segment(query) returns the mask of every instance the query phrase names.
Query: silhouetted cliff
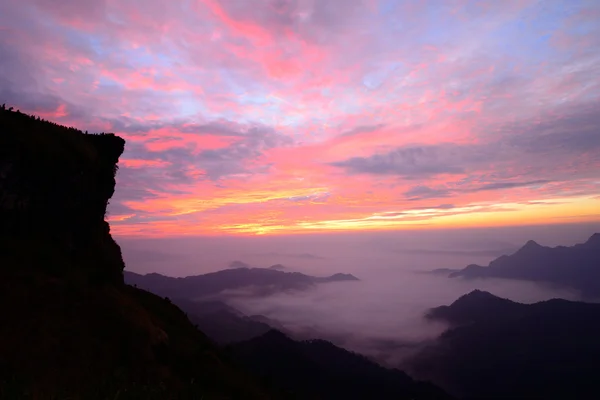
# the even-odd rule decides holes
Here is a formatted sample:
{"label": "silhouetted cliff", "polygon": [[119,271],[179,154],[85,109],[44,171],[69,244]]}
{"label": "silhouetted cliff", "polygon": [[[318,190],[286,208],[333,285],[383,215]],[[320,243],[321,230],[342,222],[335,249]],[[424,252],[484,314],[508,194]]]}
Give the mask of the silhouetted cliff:
{"label": "silhouetted cliff", "polygon": [[108,202],[114,192],[118,158],[124,152],[125,140],[112,134],[87,135],[74,128],[66,128],[1,106],[0,111],[0,237],[0,264],[6,265],[11,260],[19,262],[18,270],[35,269],[57,276],[69,275],[99,283],[107,282],[122,283],[122,271],[124,267],[119,246],[111,239],[109,225],[104,219]]}
{"label": "silhouetted cliff", "polygon": [[124,149],[124,140],[112,134],[90,135],[0,107],[0,358],[0,398],[39,399],[71,398],[78,399],[148,398],[165,399],[196,398],[266,398],[263,390],[246,373],[234,368],[218,348],[202,333],[195,328],[184,313],[168,301],[153,294],[124,285],[122,272],[124,266],[119,247],[110,236],[109,225],[104,219],[107,204],[114,191],[118,159]]}

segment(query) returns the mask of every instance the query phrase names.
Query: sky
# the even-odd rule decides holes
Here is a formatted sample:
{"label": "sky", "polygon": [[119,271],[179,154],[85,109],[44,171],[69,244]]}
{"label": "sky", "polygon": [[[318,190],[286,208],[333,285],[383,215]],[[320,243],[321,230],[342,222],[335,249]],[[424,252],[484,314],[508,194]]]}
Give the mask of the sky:
{"label": "sky", "polygon": [[199,235],[237,236],[392,230],[427,230],[478,227],[600,223],[600,2],[579,0],[430,1],[352,0],[3,0],[0,4],[0,102],[44,118],[91,132],[113,132],[127,139],[108,216],[113,234],[123,238],[163,238]]}

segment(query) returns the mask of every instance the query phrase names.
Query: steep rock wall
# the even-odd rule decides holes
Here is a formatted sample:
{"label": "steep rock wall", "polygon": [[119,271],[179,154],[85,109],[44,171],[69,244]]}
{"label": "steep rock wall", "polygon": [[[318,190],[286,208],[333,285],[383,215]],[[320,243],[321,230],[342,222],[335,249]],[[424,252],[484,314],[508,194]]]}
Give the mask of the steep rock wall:
{"label": "steep rock wall", "polygon": [[145,398],[176,399],[262,399],[267,398],[259,385],[227,360],[208,338],[194,327],[185,314],[169,301],[123,283],[123,262],[119,246],[112,239],[105,214],[108,201],[113,194],[118,160],[124,149],[124,140],[112,134],[90,135],[0,107],[0,398],[71,399]]}
{"label": "steep rock wall", "polygon": [[[110,235],[109,225],[104,219],[108,202],[114,193],[117,165],[120,155],[124,152],[125,140],[113,134],[90,135],[73,128],[66,128],[1,106],[0,111],[0,237],[0,264],[14,265],[17,260],[20,269],[34,269],[63,277],[71,277],[92,282],[123,284],[122,271],[124,267],[119,247]],[[2,259],[13,262],[1,263]]]}

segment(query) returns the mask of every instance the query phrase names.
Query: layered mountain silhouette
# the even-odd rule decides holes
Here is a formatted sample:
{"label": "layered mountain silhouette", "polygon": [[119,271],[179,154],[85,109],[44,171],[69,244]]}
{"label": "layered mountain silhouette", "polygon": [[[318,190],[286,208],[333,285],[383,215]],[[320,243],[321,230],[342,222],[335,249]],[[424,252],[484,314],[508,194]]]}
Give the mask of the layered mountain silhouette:
{"label": "layered mountain silhouette", "polygon": [[254,371],[262,384],[290,399],[327,399],[331,398],[362,399],[369,396],[384,399],[448,399],[452,397],[432,384],[415,381],[403,372],[382,367],[365,357],[336,346],[325,340],[315,340],[301,341],[291,339],[292,332],[287,332],[283,326],[275,320],[259,315],[247,316],[238,310],[220,301],[194,301],[187,299],[172,299],[173,303],[178,305],[195,325],[217,343],[224,345],[229,359],[234,360],[239,368]]}
{"label": "layered mountain silhouette", "polygon": [[[114,191],[118,161],[126,142],[113,134],[90,135],[2,107],[0,111],[0,366],[0,399],[297,399],[340,398],[337,394],[348,393],[347,398],[357,398],[346,388],[368,387],[374,395],[367,398],[393,399],[404,398],[429,399],[441,390],[411,380],[401,373],[389,371],[377,366],[355,370],[365,373],[348,373],[348,366],[359,358],[331,345],[311,354],[329,367],[320,369],[330,378],[325,381],[318,375],[306,370],[297,376],[291,376],[304,361],[306,352],[288,351],[305,345],[267,333],[233,349],[222,349],[194,326],[190,319],[174,302],[162,296],[175,293],[197,295],[199,286],[206,295],[243,287],[259,283],[282,290],[304,288],[317,283],[354,278],[346,275],[318,278],[294,274],[265,278],[264,271],[226,271],[227,280],[219,273],[208,278],[176,279],[153,275],[143,277],[144,281],[165,289],[159,295],[125,284],[123,274],[124,265],[119,245],[111,238],[109,225],[105,220],[106,206]],[[211,313],[227,313],[243,318],[221,302],[203,306],[204,314],[198,312],[198,317],[210,318]],[[289,364],[273,365],[273,351],[280,352],[280,360]],[[258,316],[253,321],[264,325],[269,318]],[[265,367],[258,371],[251,371],[252,365]],[[388,382],[380,388],[370,382]],[[275,270],[267,270],[275,274],[286,274]],[[350,384],[343,377],[354,380]]]}
{"label": "layered mountain silhouette", "polygon": [[200,302],[187,299],[175,298],[171,301],[183,310],[193,324],[215,342],[219,344],[228,344],[245,341],[262,335],[274,328],[284,331],[286,330],[279,322],[262,315],[255,315],[249,316],[221,301],[206,301]]}
{"label": "layered mountain silhouette", "polygon": [[581,291],[582,295],[588,298],[600,298],[600,233],[594,233],[586,242],[569,247],[564,246],[552,247],[542,246],[532,240],[528,241],[525,245],[512,255],[504,255],[491,262],[487,267],[472,264],[461,270],[450,273],[449,277],[478,278],[484,278],[489,277],[515,279],[550,283],[558,285],[571,287]]}
{"label": "layered mountain silhouette", "polygon": [[600,356],[600,304],[583,303],[557,299],[527,305],[500,298],[487,292],[473,291],[448,306],[437,307],[429,311],[427,318],[444,321],[452,325],[438,340],[428,346],[410,361],[411,371],[418,377],[435,381],[454,394],[464,399],[520,398],[533,399],[591,399],[600,397],[600,387],[597,382]]}
{"label": "layered mountain silhouette", "polygon": [[279,322],[261,315],[248,316],[223,301],[232,296],[246,295],[253,296],[264,296],[283,291],[296,290],[305,290],[318,284],[333,282],[358,281],[353,275],[340,273],[325,277],[316,277],[294,272],[285,272],[272,268],[255,268],[243,267],[229,269],[207,274],[180,278],[174,278],[154,273],[142,275],[127,271],[124,272],[124,282],[168,298],[185,312],[195,325],[217,343],[222,344],[244,341],[261,335],[274,328],[284,332],[289,333]]}
{"label": "layered mountain silhouette", "polygon": [[327,341],[321,340],[295,341],[275,329],[261,336],[229,347],[231,357],[239,362],[241,366],[251,369],[267,383],[275,382],[290,398],[321,399],[446,399],[452,398],[433,384],[415,381],[403,372],[395,369],[387,369],[361,356],[338,347]]}
{"label": "layered mountain silhouette", "polygon": [[305,290],[317,284],[322,283],[349,281],[359,281],[354,275],[340,273],[327,277],[315,277],[296,272],[286,272],[269,268],[233,268],[207,274],[177,278],[170,277],[155,273],[143,275],[125,270],[125,281],[129,284],[134,285],[162,296],[195,299],[205,298],[225,293],[230,295],[239,294],[258,296],[269,295],[277,292],[293,290]]}

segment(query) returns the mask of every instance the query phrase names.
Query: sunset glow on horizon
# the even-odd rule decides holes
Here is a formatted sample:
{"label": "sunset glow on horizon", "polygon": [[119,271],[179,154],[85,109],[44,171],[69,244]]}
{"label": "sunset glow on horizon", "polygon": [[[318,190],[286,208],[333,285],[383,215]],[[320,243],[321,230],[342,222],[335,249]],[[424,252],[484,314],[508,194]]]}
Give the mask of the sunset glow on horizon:
{"label": "sunset glow on horizon", "polygon": [[88,132],[113,132],[127,139],[108,216],[112,232],[118,236],[161,237],[187,235],[263,235],[403,229],[423,229],[600,222],[600,2],[580,0],[560,1],[510,0],[505,1],[283,0],[122,0],[6,0],[0,6],[0,103]]}

